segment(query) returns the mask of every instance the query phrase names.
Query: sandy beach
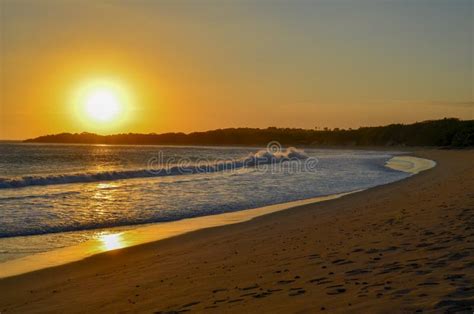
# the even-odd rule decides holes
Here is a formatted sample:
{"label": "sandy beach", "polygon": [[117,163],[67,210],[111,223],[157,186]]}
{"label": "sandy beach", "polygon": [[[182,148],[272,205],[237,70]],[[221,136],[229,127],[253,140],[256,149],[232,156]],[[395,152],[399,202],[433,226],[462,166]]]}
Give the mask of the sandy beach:
{"label": "sandy beach", "polygon": [[259,217],[247,222],[201,230],[156,242],[99,254],[81,261],[0,280],[0,313],[59,312],[195,312],[233,313],[252,312],[285,313],[344,312],[374,313],[472,311],[474,304],[474,150],[419,150],[414,155],[436,161],[436,167],[407,179],[325,202],[301,206]]}

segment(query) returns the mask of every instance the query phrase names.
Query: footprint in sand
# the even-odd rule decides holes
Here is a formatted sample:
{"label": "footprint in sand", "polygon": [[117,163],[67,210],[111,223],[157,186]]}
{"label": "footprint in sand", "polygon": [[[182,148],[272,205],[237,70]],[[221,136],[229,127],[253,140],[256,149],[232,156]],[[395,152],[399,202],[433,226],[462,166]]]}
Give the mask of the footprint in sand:
{"label": "footprint in sand", "polygon": [[281,280],[276,283],[280,284],[287,284],[292,283],[296,280]]}
{"label": "footprint in sand", "polygon": [[301,295],[307,292],[302,288],[291,288],[288,295],[292,297],[295,296]]}
{"label": "footprint in sand", "polygon": [[326,294],[331,295],[335,295],[339,294],[344,293],[347,291],[345,288],[334,288],[336,289],[331,289],[331,290],[326,292]]}
{"label": "footprint in sand", "polygon": [[443,309],[445,312],[450,313],[454,313],[463,312],[470,313],[473,311],[474,305],[474,300],[472,299],[459,300],[459,299],[455,300],[451,299],[446,299],[437,303],[435,307],[437,309]]}
{"label": "footprint in sand", "polygon": [[251,290],[259,288],[259,285],[258,284],[255,284],[253,285],[241,288],[239,289],[244,291]]}
{"label": "footprint in sand", "polygon": [[195,301],[195,302],[188,303],[182,306],[181,308],[185,308],[194,306],[195,305],[200,304],[200,303],[199,301]]}

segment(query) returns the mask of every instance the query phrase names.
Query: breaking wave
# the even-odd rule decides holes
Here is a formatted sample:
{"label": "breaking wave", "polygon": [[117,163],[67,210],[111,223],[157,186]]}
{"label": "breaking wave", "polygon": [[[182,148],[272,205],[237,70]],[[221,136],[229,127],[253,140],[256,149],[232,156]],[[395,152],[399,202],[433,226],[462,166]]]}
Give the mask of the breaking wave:
{"label": "breaking wave", "polygon": [[211,163],[204,160],[196,163],[192,163],[187,160],[178,161],[177,165],[167,166],[158,160],[150,159],[147,169],[118,170],[97,172],[73,173],[59,175],[33,176],[25,176],[17,178],[0,178],[0,189],[19,188],[33,186],[40,186],[64,184],[77,183],[84,183],[139,178],[185,175],[200,173],[208,173],[234,170],[245,167],[252,167],[288,161],[295,161],[304,160],[309,158],[304,151],[291,147],[285,150],[273,152],[269,150],[261,150],[257,152],[239,160],[225,161],[215,161]]}

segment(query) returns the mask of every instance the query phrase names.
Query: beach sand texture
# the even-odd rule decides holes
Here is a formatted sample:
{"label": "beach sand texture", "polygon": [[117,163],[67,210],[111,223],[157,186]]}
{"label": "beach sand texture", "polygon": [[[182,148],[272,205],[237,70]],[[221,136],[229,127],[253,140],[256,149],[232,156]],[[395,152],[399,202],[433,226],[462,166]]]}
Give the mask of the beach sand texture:
{"label": "beach sand texture", "polygon": [[165,240],[100,254],[78,262],[0,280],[0,313],[49,312],[155,312],[186,311],[225,313],[260,312],[276,313],[353,312],[363,313],[432,312],[463,310],[471,313],[474,306],[474,151],[429,150],[415,152],[420,157],[435,160],[437,167],[404,180],[326,202],[306,205],[256,218],[243,223],[201,230]]}

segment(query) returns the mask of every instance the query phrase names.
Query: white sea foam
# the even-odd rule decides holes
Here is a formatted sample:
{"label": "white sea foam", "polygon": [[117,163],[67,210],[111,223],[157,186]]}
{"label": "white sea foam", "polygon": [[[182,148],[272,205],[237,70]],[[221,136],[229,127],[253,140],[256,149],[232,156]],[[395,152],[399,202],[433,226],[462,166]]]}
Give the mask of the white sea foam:
{"label": "white sea foam", "polygon": [[258,151],[257,153],[251,154],[243,161],[250,164],[268,163],[294,160],[304,160],[310,157],[302,150],[297,149],[293,147],[290,147],[285,150],[281,150],[274,152],[267,149]]}
{"label": "white sea foam", "polygon": [[430,169],[436,166],[436,162],[432,160],[425,159],[412,156],[396,156],[387,161],[386,166],[392,169],[405,172],[407,173],[416,174],[423,171]]}

